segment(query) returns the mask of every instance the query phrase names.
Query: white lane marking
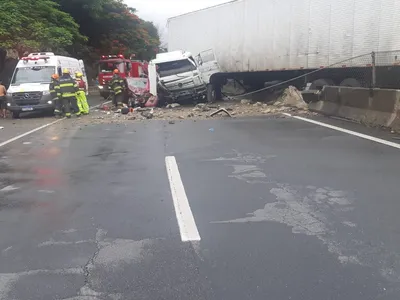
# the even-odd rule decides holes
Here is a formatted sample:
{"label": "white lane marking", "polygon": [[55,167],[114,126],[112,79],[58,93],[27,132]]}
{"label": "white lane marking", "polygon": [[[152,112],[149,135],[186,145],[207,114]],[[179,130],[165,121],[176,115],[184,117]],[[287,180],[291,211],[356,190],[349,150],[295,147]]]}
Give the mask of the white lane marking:
{"label": "white lane marking", "polygon": [[[31,134],[38,131],[55,124],[66,119],[67,118],[62,118],[52,122],[36,128],[34,129],[17,136],[14,137],[1,143],[0,142],[0,147],[2,147],[13,142]],[[99,107],[101,104],[94,106],[90,107],[90,109],[97,107]],[[102,103],[102,104],[106,104],[111,102],[113,101],[109,101]]]}
{"label": "white lane marking", "polygon": [[389,141],[371,136],[353,131],[342,128],[317,121],[297,116],[291,116],[293,115],[287,113],[283,113],[284,115],[300,120],[310,123],[314,124],[331,129],[345,133],[378,143],[400,149],[400,144]]}
{"label": "white lane marking", "polygon": [[36,128],[34,129],[17,136],[14,137],[1,143],[0,142],[0,147],[2,147],[10,143],[22,138],[40,130],[55,124],[65,119],[66,118],[62,118],[52,122]]}
{"label": "white lane marking", "polygon": [[165,161],[166,167],[170,184],[171,192],[181,236],[181,240],[184,242],[189,241],[200,241],[201,239],[195,222],[181,178],[179,170],[174,156],[166,156]]}
{"label": "white lane marking", "polygon": [[17,187],[16,187],[12,185],[8,185],[10,186],[7,186],[1,189],[0,192],[7,192],[17,190],[21,188]]}

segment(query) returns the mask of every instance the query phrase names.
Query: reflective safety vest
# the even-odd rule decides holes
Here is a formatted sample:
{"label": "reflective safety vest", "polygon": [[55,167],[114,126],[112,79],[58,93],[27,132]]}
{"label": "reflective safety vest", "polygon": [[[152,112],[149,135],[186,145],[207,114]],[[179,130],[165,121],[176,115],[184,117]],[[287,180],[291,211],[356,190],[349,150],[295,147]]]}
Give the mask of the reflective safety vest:
{"label": "reflective safety vest", "polygon": [[113,91],[114,91],[115,95],[122,93],[123,89],[125,84],[123,79],[117,75],[114,75],[110,82],[110,86]]}
{"label": "reflective safety vest", "polygon": [[57,96],[56,86],[59,84],[58,81],[53,78],[52,77],[51,82],[49,86],[49,90],[52,98],[56,98]]}
{"label": "reflective safety vest", "polygon": [[86,91],[86,84],[84,80],[82,79],[76,79],[76,83],[80,91]]}
{"label": "reflective safety vest", "polygon": [[65,75],[59,78],[58,84],[55,88],[56,92],[57,90],[57,95],[60,99],[60,97],[66,98],[70,97],[74,97],[77,91],[78,91],[78,87],[74,79],[70,76],[65,76]]}

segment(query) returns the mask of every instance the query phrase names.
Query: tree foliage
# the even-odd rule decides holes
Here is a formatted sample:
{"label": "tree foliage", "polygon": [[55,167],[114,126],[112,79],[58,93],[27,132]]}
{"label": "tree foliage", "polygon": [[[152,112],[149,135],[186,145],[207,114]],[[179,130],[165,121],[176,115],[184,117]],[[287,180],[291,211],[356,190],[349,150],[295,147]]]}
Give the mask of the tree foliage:
{"label": "tree foliage", "polygon": [[94,63],[102,54],[116,54],[122,53],[128,56],[134,54],[137,59],[149,60],[155,56],[160,44],[159,33],[153,24],[140,19],[135,13],[135,9],[129,7],[121,0],[0,0],[0,48],[10,48],[17,49],[20,54],[26,51],[51,50],[60,53],[68,53]]}
{"label": "tree foliage", "polygon": [[69,14],[60,10],[58,4],[50,0],[0,0],[0,46],[3,48],[10,48],[15,49],[21,54],[26,51],[39,50],[60,50],[74,43],[85,43],[86,39],[79,31],[79,26]]}

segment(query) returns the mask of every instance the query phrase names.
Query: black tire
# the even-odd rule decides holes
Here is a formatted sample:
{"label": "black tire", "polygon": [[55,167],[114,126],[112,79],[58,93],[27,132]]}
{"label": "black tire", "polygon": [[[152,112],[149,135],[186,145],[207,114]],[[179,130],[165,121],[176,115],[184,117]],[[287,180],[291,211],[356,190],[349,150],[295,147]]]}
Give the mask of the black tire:
{"label": "black tire", "polygon": [[215,100],[222,100],[222,88],[219,84],[217,87],[216,85],[214,89],[215,95]]}
{"label": "black tire", "polygon": [[340,86],[347,87],[362,87],[362,86],[361,82],[354,78],[347,78],[343,80],[340,84]]}
{"label": "black tire", "polygon": [[208,103],[212,103],[216,101],[217,100],[216,95],[216,90],[212,84],[208,84],[210,85],[207,85],[207,101]]}
{"label": "black tire", "polygon": [[323,90],[321,89],[325,86],[333,86],[334,84],[333,80],[329,79],[318,79],[314,81],[313,81],[310,87],[310,90]]}
{"label": "black tire", "polygon": [[20,112],[17,112],[13,111],[12,114],[12,118],[14,119],[18,119],[20,116]]}

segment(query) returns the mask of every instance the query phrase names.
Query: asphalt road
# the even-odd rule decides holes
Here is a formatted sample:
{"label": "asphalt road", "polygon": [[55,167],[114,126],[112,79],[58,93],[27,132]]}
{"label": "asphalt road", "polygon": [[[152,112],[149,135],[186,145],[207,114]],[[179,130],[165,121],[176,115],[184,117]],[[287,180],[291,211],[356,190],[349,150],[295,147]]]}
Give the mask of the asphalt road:
{"label": "asphalt road", "polygon": [[[354,300],[400,299],[400,220],[399,149],[386,145],[291,118],[266,117],[249,119],[168,122],[154,121],[124,125],[104,124],[81,126],[63,121],[0,148],[0,299],[73,299],[77,300],[96,299],[227,299],[310,300],[333,299]],[[358,131],[358,125],[332,120],[325,121]],[[361,129],[379,136],[388,133]]]}
{"label": "asphalt road", "polygon": [[[55,121],[55,116],[41,112],[31,112],[29,113],[22,113],[20,119],[10,119],[12,118],[4,119],[0,118],[0,143],[31,130],[40,127],[44,125]],[[98,105],[106,100],[96,95],[88,95],[88,102],[90,106],[94,106]]]}

